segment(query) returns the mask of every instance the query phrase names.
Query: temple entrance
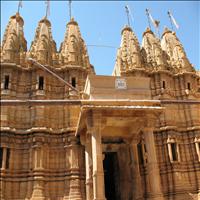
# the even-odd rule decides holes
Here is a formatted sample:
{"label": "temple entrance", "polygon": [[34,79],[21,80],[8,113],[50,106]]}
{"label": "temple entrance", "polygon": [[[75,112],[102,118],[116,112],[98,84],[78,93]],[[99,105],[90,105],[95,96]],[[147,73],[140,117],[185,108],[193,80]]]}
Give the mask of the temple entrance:
{"label": "temple entrance", "polygon": [[107,152],[106,151],[105,156],[103,163],[104,172],[105,190],[105,195],[107,200],[120,200],[119,182],[119,167],[118,163],[117,154],[116,152]]}

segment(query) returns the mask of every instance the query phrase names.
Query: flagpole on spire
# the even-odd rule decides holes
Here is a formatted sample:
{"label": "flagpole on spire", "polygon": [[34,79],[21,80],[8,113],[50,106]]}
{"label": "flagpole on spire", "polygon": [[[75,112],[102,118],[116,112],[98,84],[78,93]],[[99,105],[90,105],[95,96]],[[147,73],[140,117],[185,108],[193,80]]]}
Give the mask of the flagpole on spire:
{"label": "flagpole on spire", "polygon": [[45,2],[46,6],[46,13],[45,17],[47,20],[47,18],[50,14],[50,0],[46,0]]}
{"label": "flagpole on spire", "polygon": [[177,23],[175,19],[170,11],[167,12],[167,13],[169,17],[171,25],[172,30],[174,31],[174,30],[173,23],[174,25],[176,28],[177,29],[179,29],[179,25]]}
{"label": "flagpole on spire", "polygon": [[19,13],[20,12],[20,8],[22,8],[22,0],[19,0],[18,4],[18,8],[17,13]]}
{"label": "flagpole on spire", "polygon": [[157,35],[160,39],[160,36],[159,27],[160,21],[156,20],[154,20],[149,10],[150,9],[146,9],[146,14],[148,18],[148,22],[151,30],[150,21],[152,23],[156,30],[157,34]]}
{"label": "flagpole on spire", "polygon": [[130,28],[130,24],[129,13],[129,9],[127,5],[126,4],[125,8],[127,16],[128,25]]}
{"label": "flagpole on spire", "polygon": [[150,20],[149,11],[150,10],[146,9],[146,13],[148,21],[149,27],[151,30],[151,25]]}
{"label": "flagpole on spire", "polygon": [[69,14],[70,22],[72,17],[71,14],[71,8],[72,0],[69,0],[68,4],[69,8]]}

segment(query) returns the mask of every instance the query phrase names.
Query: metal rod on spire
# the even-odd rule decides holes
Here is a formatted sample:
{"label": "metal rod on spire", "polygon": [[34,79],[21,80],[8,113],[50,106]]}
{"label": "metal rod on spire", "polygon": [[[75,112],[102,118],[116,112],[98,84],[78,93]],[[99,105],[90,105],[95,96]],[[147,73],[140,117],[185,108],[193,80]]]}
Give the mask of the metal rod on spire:
{"label": "metal rod on spire", "polygon": [[130,26],[129,11],[129,9],[127,5],[125,7],[127,15],[128,26]]}
{"label": "metal rod on spire", "polygon": [[47,18],[50,14],[50,0],[46,0],[45,2],[46,6],[46,13],[45,18]]}
{"label": "metal rod on spire", "polygon": [[69,14],[70,22],[72,17],[71,14],[71,8],[72,0],[69,0],[69,4],[68,2],[69,6]]}
{"label": "metal rod on spire", "polygon": [[18,9],[17,13],[21,12],[20,11],[20,8],[22,8],[22,0],[19,0],[18,5]]}
{"label": "metal rod on spire", "polygon": [[169,17],[172,29],[174,32],[173,23],[176,28],[177,29],[179,29],[179,25],[177,23],[175,19],[170,11],[167,12]]}

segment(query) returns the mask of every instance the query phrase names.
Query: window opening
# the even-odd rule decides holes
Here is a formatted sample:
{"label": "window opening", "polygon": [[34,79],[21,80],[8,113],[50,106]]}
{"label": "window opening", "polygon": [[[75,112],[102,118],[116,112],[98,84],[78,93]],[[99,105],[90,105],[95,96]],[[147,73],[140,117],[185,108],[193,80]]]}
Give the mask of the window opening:
{"label": "window opening", "polygon": [[9,89],[9,75],[5,75],[4,86],[5,91],[6,90]]}
{"label": "window opening", "polygon": [[0,147],[0,168],[2,168],[3,156],[3,149],[4,148]]}
{"label": "window opening", "polygon": [[39,90],[43,90],[44,88],[44,77],[43,76],[39,76],[39,84],[38,88]]}
{"label": "window opening", "polygon": [[6,162],[6,169],[10,168],[9,167],[10,153],[10,149],[8,147],[7,149]]}
{"label": "window opening", "polygon": [[187,84],[187,89],[190,90],[191,90],[191,86],[189,82]]}
{"label": "window opening", "polygon": [[175,143],[171,143],[172,157],[173,161],[177,161],[178,160],[177,149],[177,144]]}
{"label": "window opening", "polygon": [[72,86],[75,87],[76,87],[76,78],[74,77],[72,77]]}
{"label": "window opening", "polygon": [[166,89],[164,88],[166,88],[166,84],[164,80],[162,83],[162,88]]}

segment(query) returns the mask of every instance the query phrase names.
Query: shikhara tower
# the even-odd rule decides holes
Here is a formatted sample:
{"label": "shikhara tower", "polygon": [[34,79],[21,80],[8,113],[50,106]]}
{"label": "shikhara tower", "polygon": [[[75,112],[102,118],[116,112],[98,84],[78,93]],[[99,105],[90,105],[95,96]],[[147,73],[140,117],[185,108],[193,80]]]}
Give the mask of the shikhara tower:
{"label": "shikhara tower", "polygon": [[[120,46],[117,52],[116,61],[112,76],[100,76],[96,75],[93,67],[90,63],[86,45],[81,35],[78,24],[73,18],[68,22],[65,35],[59,51],[52,36],[51,23],[46,17],[39,21],[31,47],[27,51],[27,43],[23,31],[24,21],[18,13],[11,17],[5,31],[1,47],[1,137],[0,158],[1,186],[0,195],[1,199],[32,200],[106,200],[179,200],[198,199],[200,194],[200,76],[189,61],[182,45],[175,33],[166,28],[160,40],[156,37],[150,28],[145,29],[141,47],[132,28],[128,26],[124,27],[121,33],[122,37]],[[65,85],[53,76],[40,68],[34,63],[27,62],[27,58],[31,58],[43,65],[69,83],[81,92],[76,92]]]}

